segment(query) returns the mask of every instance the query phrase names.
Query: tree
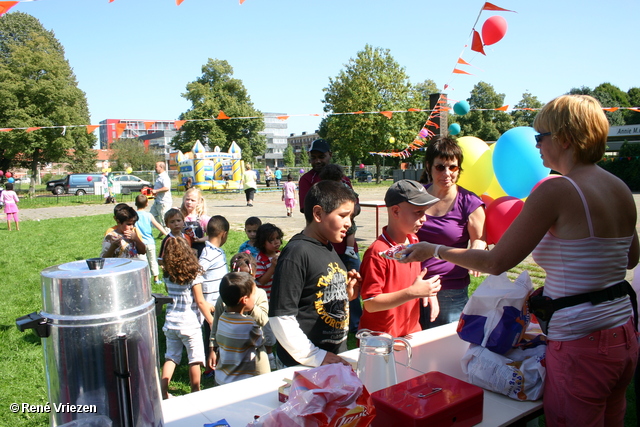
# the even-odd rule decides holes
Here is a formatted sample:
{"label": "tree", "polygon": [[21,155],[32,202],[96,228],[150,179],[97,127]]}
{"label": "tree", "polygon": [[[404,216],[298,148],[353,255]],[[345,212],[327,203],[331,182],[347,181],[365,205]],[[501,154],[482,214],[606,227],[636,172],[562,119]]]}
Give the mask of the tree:
{"label": "tree", "polygon": [[43,128],[32,131],[14,130],[0,134],[0,169],[5,170],[14,166],[28,167],[31,171],[30,195],[34,195],[39,165],[44,163],[74,160],[77,155],[84,161],[95,141],[95,136],[87,133],[84,127],[59,128],[60,126],[89,124],[89,114],[85,94],[78,88],[76,79],[69,64],[64,56],[64,50],[51,31],[45,30],[37,19],[27,14],[15,12],[0,17],[0,123],[7,128]]}
{"label": "tree", "polygon": [[[594,89],[594,96],[604,108],[619,107],[630,107],[629,100],[627,93],[621,90],[617,87],[609,83],[602,83]],[[621,126],[625,124],[624,110],[618,110],[613,112],[605,111],[605,114],[611,126]]]}
{"label": "tree", "polygon": [[96,151],[88,147],[81,146],[77,148],[67,159],[68,164],[67,169],[72,173],[78,173],[93,172],[97,170],[97,164],[96,166],[97,156]]}
{"label": "tree", "polygon": [[125,170],[129,167],[140,170],[152,170],[158,161],[163,161],[163,156],[150,150],[146,149],[143,143],[135,139],[125,138],[127,139],[119,139],[113,142],[111,146],[113,153],[110,160],[115,163],[113,170]]}
{"label": "tree", "polygon": [[475,136],[485,141],[496,141],[501,135],[512,127],[511,118],[509,114],[501,111],[495,111],[495,109],[503,106],[505,95],[496,92],[492,85],[484,82],[479,82],[474,87],[471,92],[470,98],[467,100],[472,110],[483,110],[481,111],[472,111],[463,116],[455,116],[455,120],[461,125],[461,135]]}
{"label": "tree", "polygon": [[[405,71],[393,58],[388,49],[376,48],[366,45],[363,51],[358,52],[355,58],[351,58],[337,76],[329,79],[329,85],[325,88],[324,111],[331,114],[321,121],[319,134],[331,142],[333,151],[339,152],[341,157],[348,158],[353,171],[356,165],[370,158],[375,165],[379,182],[381,156],[370,157],[369,152],[380,152],[403,148],[413,141],[420,126],[424,124],[423,113],[413,113],[393,114],[391,118],[377,112],[411,109],[416,94],[409,82]],[[334,113],[360,112],[375,112],[371,114],[336,114]],[[416,122],[423,121],[417,128]]]}
{"label": "tree", "polygon": [[[629,89],[628,93],[630,106],[636,108],[640,107],[640,88],[635,87],[630,89]],[[640,124],[640,113],[635,111],[628,110],[625,116],[625,124],[628,125],[636,124]]]}
{"label": "tree", "polygon": [[[173,147],[184,152],[190,151],[195,141],[199,140],[209,146],[209,150],[218,145],[223,151],[227,151],[233,140],[242,148],[242,159],[253,162],[255,157],[264,154],[266,149],[266,138],[258,133],[265,128],[261,112],[255,109],[241,80],[233,78],[233,69],[227,61],[209,58],[208,62],[202,68],[202,76],[196,80],[187,84],[187,92],[181,95],[192,103],[191,109],[180,115],[180,120],[192,120],[185,123],[172,140]],[[229,117],[259,117],[246,119],[230,119],[212,120],[218,117],[221,110]]]}
{"label": "tree", "polygon": [[308,153],[305,147],[303,146],[300,152],[299,159],[299,165],[306,167],[310,165],[309,160]]}
{"label": "tree", "polygon": [[295,154],[291,145],[287,145],[283,153],[283,161],[286,167],[291,167],[295,166]]}
{"label": "tree", "polygon": [[518,110],[511,113],[512,122],[514,127],[524,126],[533,127],[533,123],[538,111],[543,105],[543,103],[539,101],[537,97],[527,92],[523,93],[521,101],[515,105],[515,108],[520,109],[530,108],[531,109],[535,109],[535,111],[527,110]]}

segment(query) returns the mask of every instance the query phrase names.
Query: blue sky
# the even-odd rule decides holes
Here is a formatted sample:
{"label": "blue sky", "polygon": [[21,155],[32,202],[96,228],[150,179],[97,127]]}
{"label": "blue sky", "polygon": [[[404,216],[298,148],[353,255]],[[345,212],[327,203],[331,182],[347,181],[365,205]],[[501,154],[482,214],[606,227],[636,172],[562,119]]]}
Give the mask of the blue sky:
{"label": "blue sky", "polygon": [[[593,87],[607,81],[626,91],[632,87],[640,87],[640,51],[637,40],[637,21],[640,16],[640,0],[597,1],[591,0],[496,0],[491,3],[518,13],[484,11],[475,29],[481,31],[483,21],[493,15],[502,15],[510,25],[503,40],[485,48],[486,58],[463,46],[470,43],[469,34],[484,1],[372,0],[246,0],[242,6],[235,0],[186,0],[179,6],[172,0],[41,0],[20,3],[11,10],[25,12],[37,18],[46,29],[52,30],[65,49],[66,56],[76,75],[79,86],[87,95],[92,125],[108,118],[154,120],[174,120],[191,105],[181,97],[187,83],[201,75],[201,67],[211,58],[227,60],[234,69],[234,77],[242,80],[256,108],[262,111],[301,115],[322,113],[323,89],[366,44],[387,49],[405,70],[413,84],[432,78],[441,89],[447,82],[449,98],[456,100],[468,98],[472,87],[481,80],[492,84],[497,92],[506,94],[505,104],[515,105],[526,90],[545,102],[578,86]],[[290,134],[316,130],[320,117],[290,117],[287,122]],[[453,75],[452,71],[462,51],[462,57],[474,67],[464,67],[472,76]]]}

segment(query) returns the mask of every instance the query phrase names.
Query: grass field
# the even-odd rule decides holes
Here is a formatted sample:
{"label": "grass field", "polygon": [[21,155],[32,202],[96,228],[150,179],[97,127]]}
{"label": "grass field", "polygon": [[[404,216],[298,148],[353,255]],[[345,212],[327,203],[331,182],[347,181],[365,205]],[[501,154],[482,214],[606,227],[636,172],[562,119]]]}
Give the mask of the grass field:
{"label": "grass field", "polygon": [[[22,427],[27,426],[43,426],[48,424],[48,414],[13,414],[8,408],[11,403],[38,405],[44,405],[48,401],[41,341],[32,330],[21,334],[15,326],[15,320],[19,317],[42,309],[42,300],[40,286],[40,272],[47,267],[98,256],[104,231],[114,223],[111,215],[94,216],[21,222],[21,232],[8,232],[4,224],[0,225],[1,244],[0,249],[0,328],[0,361],[0,426]],[[171,394],[180,395],[190,392],[187,367],[184,363],[176,371],[171,386]],[[232,232],[224,248],[229,258],[246,238],[243,232]],[[536,285],[541,284],[544,277],[543,272],[527,266]],[[160,330],[165,318],[161,315],[158,319],[161,360],[164,353],[164,336]],[[635,409],[631,404],[627,411],[627,426],[635,425]],[[202,379],[203,388],[213,387],[213,379]],[[632,403],[635,396],[632,387],[626,395]],[[520,264],[510,274],[517,275],[525,266]],[[474,278],[470,289],[475,289],[482,280]],[[166,293],[163,287],[154,287],[154,292]],[[352,349],[355,345],[355,341],[352,337],[349,342]]]}

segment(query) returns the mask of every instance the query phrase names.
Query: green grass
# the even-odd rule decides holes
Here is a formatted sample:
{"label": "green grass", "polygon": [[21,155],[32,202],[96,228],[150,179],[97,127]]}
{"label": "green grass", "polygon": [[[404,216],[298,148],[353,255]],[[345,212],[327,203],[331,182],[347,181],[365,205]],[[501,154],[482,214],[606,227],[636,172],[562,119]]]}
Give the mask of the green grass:
{"label": "green grass", "polygon": [[[85,217],[52,219],[39,221],[25,221],[21,223],[21,231],[8,232],[4,222],[0,224],[0,277],[4,279],[0,283],[0,339],[0,358],[2,362],[0,369],[0,425],[16,427],[48,425],[48,414],[13,414],[8,410],[10,403],[46,404],[48,400],[41,341],[32,331],[20,332],[15,325],[15,319],[43,308],[40,286],[40,272],[47,267],[98,256],[104,231],[114,223],[111,214]],[[190,391],[187,366],[184,362],[176,370],[170,388],[171,393],[175,395],[186,394]],[[509,272],[511,278],[516,277],[525,267],[529,272],[536,287],[543,283],[544,273],[539,267],[529,264],[521,264]],[[229,259],[247,238],[243,232],[231,231],[224,248]],[[627,392],[628,406],[625,425],[630,426],[635,425],[634,389],[632,384]],[[165,342],[161,328],[164,322],[164,314],[158,317],[160,357],[163,361]],[[202,378],[203,389],[213,387],[213,379]],[[472,278],[471,293],[485,277]],[[355,338],[351,335],[348,342],[349,348],[355,348]],[[162,285],[154,287],[154,292],[165,293]]]}

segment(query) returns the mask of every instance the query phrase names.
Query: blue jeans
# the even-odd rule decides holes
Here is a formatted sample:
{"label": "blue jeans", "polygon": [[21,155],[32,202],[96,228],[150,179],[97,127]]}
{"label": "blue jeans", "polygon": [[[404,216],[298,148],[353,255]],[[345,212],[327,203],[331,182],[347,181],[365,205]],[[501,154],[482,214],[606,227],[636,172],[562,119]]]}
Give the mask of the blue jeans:
{"label": "blue jeans", "polygon": [[[361,316],[362,316],[362,307],[360,298],[357,298],[349,302],[350,314],[349,332],[353,333],[357,332]],[[347,271],[354,269],[359,272],[361,262],[359,258],[357,259],[351,257],[344,254],[339,255],[339,256],[345,265]]]}
{"label": "blue jeans", "polygon": [[431,306],[423,307],[421,304],[420,323],[423,330],[447,324],[458,321],[460,317],[464,307],[469,299],[468,294],[468,287],[460,289],[450,289],[440,290],[437,295],[440,309],[439,315],[434,322],[430,322]]}

